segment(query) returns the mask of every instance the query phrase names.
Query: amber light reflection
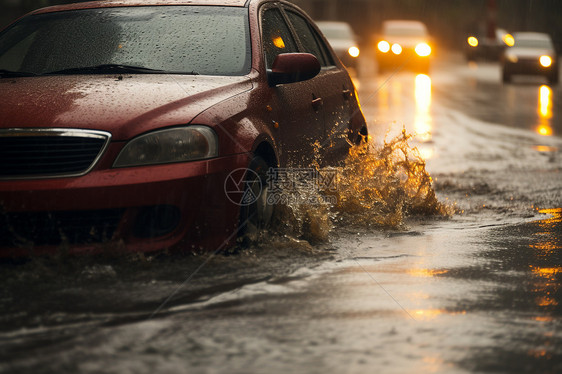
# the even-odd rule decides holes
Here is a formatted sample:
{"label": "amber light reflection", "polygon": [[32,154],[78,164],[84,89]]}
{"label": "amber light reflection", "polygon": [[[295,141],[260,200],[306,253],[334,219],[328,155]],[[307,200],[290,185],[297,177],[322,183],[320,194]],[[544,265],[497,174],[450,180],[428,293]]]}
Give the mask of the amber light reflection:
{"label": "amber light reflection", "polygon": [[541,308],[544,312],[536,316],[535,320],[540,321],[551,321],[552,319],[549,312],[559,305],[559,299],[558,295],[560,286],[559,277],[562,272],[562,267],[552,260],[561,249],[559,243],[555,240],[557,227],[562,220],[562,208],[542,209],[539,213],[549,214],[553,217],[537,222],[540,229],[535,235],[539,240],[530,246],[535,252],[535,257],[549,266],[543,266],[529,265],[531,271],[535,276],[534,286],[533,291],[535,295],[535,304]]}
{"label": "amber light reflection", "polygon": [[539,89],[538,113],[539,117],[539,124],[537,128],[537,132],[541,135],[546,136],[552,136],[553,134],[552,128],[550,124],[550,120],[552,117],[552,91],[550,87],[543,84]]}
{"label": "amber light reflection", "polygon": [[377,102],[378,112],[377,117],[386,121],[394,121],[402,115],[401,111],[404,105],[402,101],[403,91],[403,86],[401,80],[394,80],[389,84],[382,84],[377,92]]}
{"label": "amber light reflection", "polygon": [[[431,99],[431,79],[428,75],[422,74],[418,74],[415,79],[415,94],[416,110],[414,123],[416,138],[422,142],[427,142],[431,140],[432,120],[430,113]],[[428,159],[432,157],[433,153],[431,148],[424,148],[419,149],[421,154],[424,159]]]}

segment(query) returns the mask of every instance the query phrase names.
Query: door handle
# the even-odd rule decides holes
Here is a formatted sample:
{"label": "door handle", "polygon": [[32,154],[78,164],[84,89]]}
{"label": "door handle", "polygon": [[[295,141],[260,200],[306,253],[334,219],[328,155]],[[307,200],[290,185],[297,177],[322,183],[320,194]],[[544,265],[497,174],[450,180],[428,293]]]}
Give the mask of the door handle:
{"label": "door handle", "polygon": [[318,111],[323,105],[323,99],[321,98],[314,98],[312,101],[312,106],[315,111]]}

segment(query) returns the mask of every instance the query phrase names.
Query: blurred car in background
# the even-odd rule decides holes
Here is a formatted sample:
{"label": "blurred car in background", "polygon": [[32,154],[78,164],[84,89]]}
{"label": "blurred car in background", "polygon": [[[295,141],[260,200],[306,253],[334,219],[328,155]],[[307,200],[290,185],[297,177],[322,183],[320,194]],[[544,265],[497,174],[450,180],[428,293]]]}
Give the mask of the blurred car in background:
{"label": "blurred car in background", "polygon": [[430,38],[425,24],[419,21],[407,20],[388,20],[383,22],[382,27],[382,32],[376,42],[376,53],[379,71],[380,72],[402,68],[418,71],[424,73],[428,73],[430,66],[430,57],[432,50],[430,43]]}
{"label": "blurred car in background", "polygon": [[332,47],[336,54],[344,64],[346,67],[357,68],[357,63],[360,52],[359,46],[357,38],[349,24],[345,22],[331,21],[318,21],[316,23]]}
{"label": "blurred car in background", "polygon": [[464,45],[464,52],[467,60],[472,61],[482,59],[482,60],[499,61],[506,47],[513,46],[514,42],[513,36],[503,29],[498,28],[493,31],[494,37],[487,36],[485,32],[477,32],[469,33],[466,39],[466,43]]}
{"label": "blurred car in background", "polygon": [[506,49],[502,57],[502,78],[503,82],[510,82],[513,75],[541,75],[547,78],[549,84],[557,84],[559,80],[559,68],[557,55],[551,39],[549,35],[545,33],[529,32],[518,32],[513,34],[514,40],[514,45]]}

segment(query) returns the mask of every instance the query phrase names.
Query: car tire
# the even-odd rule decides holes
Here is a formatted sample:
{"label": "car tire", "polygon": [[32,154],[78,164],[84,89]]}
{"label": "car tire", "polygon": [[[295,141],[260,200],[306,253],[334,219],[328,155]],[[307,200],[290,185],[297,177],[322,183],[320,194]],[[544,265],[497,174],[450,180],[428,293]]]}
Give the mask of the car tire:
{"label": "car tire", "polygon": [[242,243],[248,244],[257,240],[260,234],[269,227],[273,213],[273,205],[268,200],[269,193],[267,173],[270,167],[266,161],[260,156],[254,156],[247,169],[245,180],[245,187],[244,196],[250,196],[250,203],[241,205],[240,211],[238,236]]}

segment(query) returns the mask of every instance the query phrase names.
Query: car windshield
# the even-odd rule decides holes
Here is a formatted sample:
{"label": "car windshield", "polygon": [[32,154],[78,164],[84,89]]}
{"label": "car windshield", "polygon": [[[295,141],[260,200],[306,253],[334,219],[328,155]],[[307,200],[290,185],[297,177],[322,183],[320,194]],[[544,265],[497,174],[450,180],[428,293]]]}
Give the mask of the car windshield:
{"label": "car windshield", "polygon": [[552,48],[552,45],[550,41],[546,39],[517,39],[516,37],[515,42],[515,47],[524,48],[535,48],[548,49]]}
{"label": "car windshield", "polygon": [[421,26],[412,25],[412,26],[405,25],[397,26],[390,26],[390,25],[384,28],[384,34],[388,36],[408,36],[421,37],[425,37],[427,33],[425,29]]}
{"label": "car windshield", "polygon": [[83,67],[89,73],[105,73],[105,69],[94,68],[113,66],[139,68],[133,72],[148,73],[152,70],[176,73],[215,75],[244,75],[250,71],[250,56],[248,14],[245,8],[200,6],[147,6],[88,9],[32,15],[24,18],[0,34],[0,70],[33,74],[46,74],[59,72],[80,74]]}

